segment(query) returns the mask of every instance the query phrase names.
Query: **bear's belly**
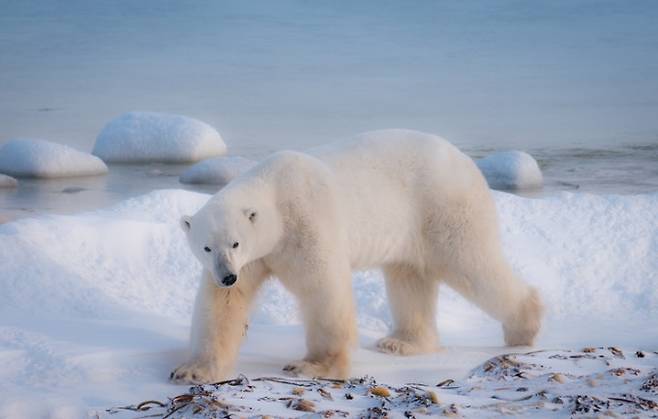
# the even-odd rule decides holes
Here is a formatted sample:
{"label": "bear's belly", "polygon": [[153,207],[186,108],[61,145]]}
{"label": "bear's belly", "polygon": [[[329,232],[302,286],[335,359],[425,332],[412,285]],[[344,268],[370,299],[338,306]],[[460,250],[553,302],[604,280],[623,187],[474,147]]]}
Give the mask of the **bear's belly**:
{"label": "bear's belly", "polygon": [[354,270],[372,268],[392,263],[409,262],[417,255],[417,247],[422,239],[419,235],[416,212],[408,197],[401,198],[399,195],[389,199],[378,197],[371,194],[360,194],[360,199],[354,198],[348,201],[342,201],[352,203],[343,206],[344,224],[346,228],[351,266]]}
{"label": "bear's belly", "polygon": [[355,240],[351,243],[350,250],[350,262],[353,270],[360,270],[378,268],[386,265],[404,263],[412,265],[415,264],[415,257],[417,254],[414,250],[417,246],[408,240],[399,240],[389,236],[387,237],[380,237],[369,239]]}

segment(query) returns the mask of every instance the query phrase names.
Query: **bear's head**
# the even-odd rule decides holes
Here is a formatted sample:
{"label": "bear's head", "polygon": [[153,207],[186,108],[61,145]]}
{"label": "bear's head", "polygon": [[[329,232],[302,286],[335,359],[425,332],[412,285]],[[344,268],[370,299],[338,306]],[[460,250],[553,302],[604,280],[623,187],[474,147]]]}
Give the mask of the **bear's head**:
{"label": "bear's head", "polygon": [[242,268],[249,263],[266,256],[275,248],[282,235],[282,222],[277,210],[271,203],[253,202],[254,199],[242,199],[234,194],[224,194],[220,192],[193,216],[183,216],[180,221],[181,226],[187,237],[192,251],[195,256],[212,276],[219,287],[232,287],[239,279]]}

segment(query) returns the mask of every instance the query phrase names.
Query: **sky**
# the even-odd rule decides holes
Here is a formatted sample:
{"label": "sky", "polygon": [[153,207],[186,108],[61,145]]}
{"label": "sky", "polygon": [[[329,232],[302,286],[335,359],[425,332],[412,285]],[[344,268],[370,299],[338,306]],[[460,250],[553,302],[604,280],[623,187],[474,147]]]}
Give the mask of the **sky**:
{"label": "sky", "polygon": [[105,123],[122,112],[140,110],[178,113],[196,117],[214,125],[235,152],[265,154],[275,149],[307,147],[375,128],[411,128],[439,134],[460,145],[496,148],[508,145],[523,147],[580,146],[603,147],[617,143],[656,144],[658,135],[658,1],[420,1],[411,3],[387,1],[283,1],[279,2],[199,1],[0,1],[0,143],[16,137],[36,137],[69,144],[88,151]]}

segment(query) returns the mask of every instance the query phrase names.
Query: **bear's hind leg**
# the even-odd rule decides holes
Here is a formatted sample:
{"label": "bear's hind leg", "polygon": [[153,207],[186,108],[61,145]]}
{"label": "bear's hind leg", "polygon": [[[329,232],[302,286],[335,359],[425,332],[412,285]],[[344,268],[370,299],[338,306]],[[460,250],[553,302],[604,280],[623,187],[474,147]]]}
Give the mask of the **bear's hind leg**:
{"label": "bear's hind leg", "polygon": [[385,268],[387,294],[393,317],[394,325],[393,332],[389,336],[379,340],[376,347],[383,352],[401,355],[410,355],[433,352],[439,349],[436,322],[436,309],[439,285],[439,281],[421,276],[413,267],[402,265],[396,265]]}
{"label": "bear's hind leg", "polygon": [[527,286],[527,293],[513,315],[507,319],[503,326],[505,341],[508,346],[519,346],[532,345],[539,330],[544,309],[541,300],[537,291],[534,287]]}
{"label": "bear's hind leg", "polygon": [[532,345],[539,331],[543,314],[543,305],[536,289],[526,284],[515,276],[505,261],[501,258],[481,258],[480,263],[486,259],[492,262],[484,266],[474,263],[468,268],[446,278],[446,283],[494,318],[502,322],[506,345],[511,346],[521,346]]}

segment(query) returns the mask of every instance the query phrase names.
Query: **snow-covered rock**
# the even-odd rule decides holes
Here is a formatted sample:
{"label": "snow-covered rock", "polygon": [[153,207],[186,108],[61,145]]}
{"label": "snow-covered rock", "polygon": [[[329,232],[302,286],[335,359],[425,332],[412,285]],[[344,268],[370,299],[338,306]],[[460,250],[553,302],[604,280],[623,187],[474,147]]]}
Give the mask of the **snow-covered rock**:
{"label": "snow-covered rock", "polygon": [[536,160],[528,153],[521,151],[506,151],[494,153],[475,162],[482,172],[491,188],[495,189],[512,190],[541,188],[543,184],[543,176]]}
{"label": "snow-covered rock", "polygon": [[108,169],[104,162],[97,157],[64,145],[43,140],[33,139],[13,139],[4,144],[0,149],[0,172],[19,177],[50,178],[97,175],[107,173]]}
{"label": "snow-covered rock", "polygon": [[258,162],[238,156],[228,156],[209,159],[200,162],[192,166],[182,173],[179,179],[181,183],[192,184],[214,184],[224,186],[234,178],[253,167]]}
{"label": "snow-covered rock", "polygon": [[14,178],[10,176],[2,174],[0,174],[0,188],[13,188],[17,187],[18,183],[18,181]]}
{"label": "snow-covered rock", "polygon": [[226,146],[219,133],[211,126],[201,121],[184,116],[149,112],[129,112],[121,115],[110,121],[102,130],[98,136],[92,153],[107,162],[135,163],[140,162],[157,162],[174,163],[193,162],[207,158],[225,154]]}

